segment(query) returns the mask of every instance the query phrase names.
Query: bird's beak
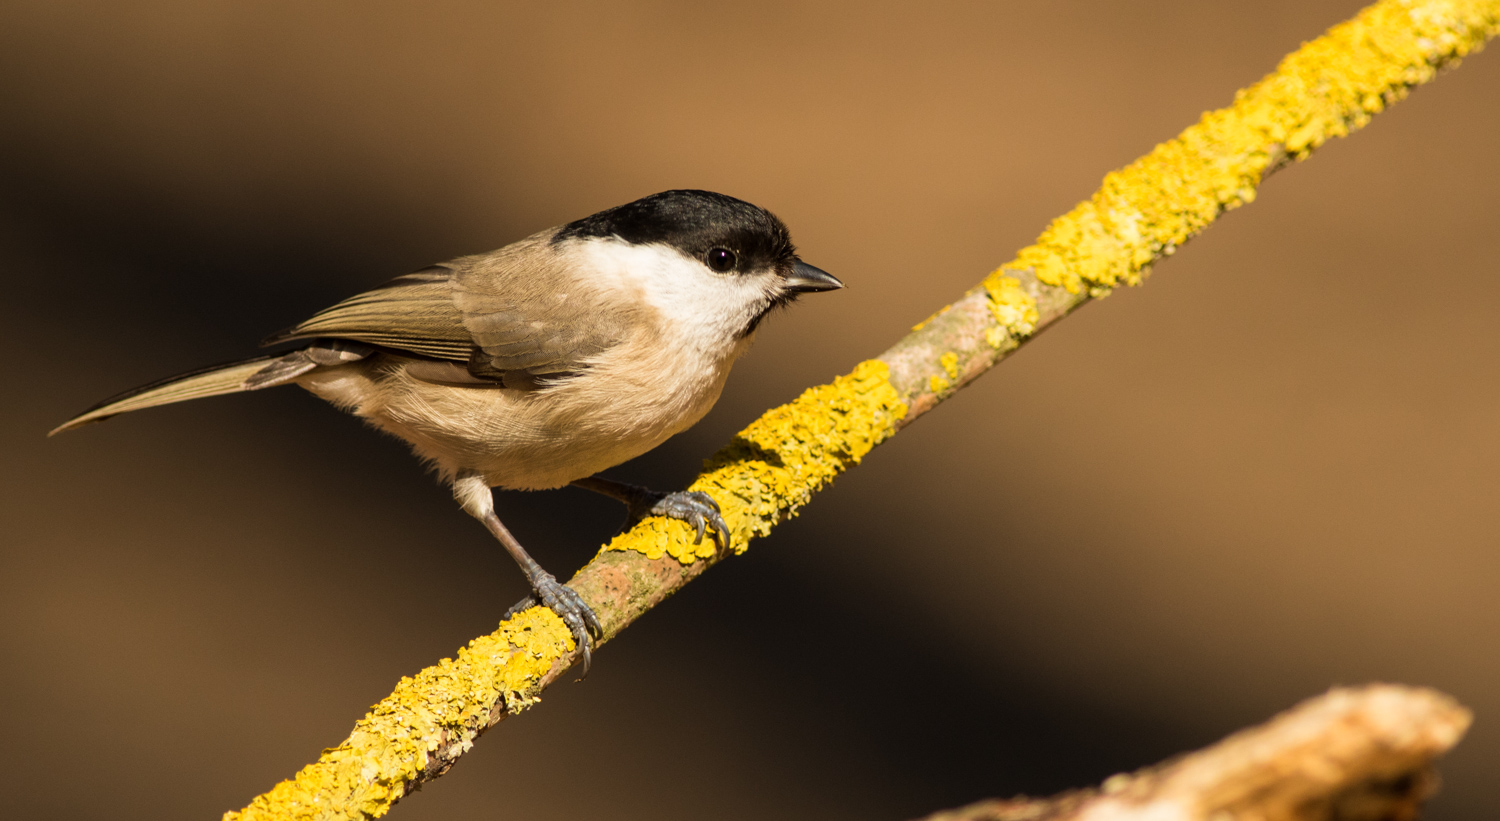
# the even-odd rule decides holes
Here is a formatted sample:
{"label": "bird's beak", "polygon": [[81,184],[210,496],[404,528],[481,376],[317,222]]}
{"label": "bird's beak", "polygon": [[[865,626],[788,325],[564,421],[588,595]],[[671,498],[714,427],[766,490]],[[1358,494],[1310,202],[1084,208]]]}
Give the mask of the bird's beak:
{"label": "bird's beak", "polygon": [[791,273],[785,278],[788,291],[798,293],[826,291],[840,289],[845,287],[841,281],[824,271],[799,260],[793,264]]}

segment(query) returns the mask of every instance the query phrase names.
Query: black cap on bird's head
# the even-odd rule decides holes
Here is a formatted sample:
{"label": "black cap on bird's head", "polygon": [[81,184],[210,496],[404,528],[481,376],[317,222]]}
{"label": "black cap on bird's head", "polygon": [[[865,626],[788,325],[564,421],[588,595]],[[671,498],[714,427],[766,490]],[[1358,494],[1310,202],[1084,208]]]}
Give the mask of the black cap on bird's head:
{"label": "black cap on bird's head", "polygon": [[839,280],[799,259],[786,226],[773,213],[743,200],[710,191],[685,189],[658,193],[606,210],[562,226],[551,240],[554,244],[570,239],[615,238],[631,244],[658,244],[673,247],[686,256],[704,261],[712,270],[721,273],[761,271],[772,267],[783,276],[789,294],[844,288]]}

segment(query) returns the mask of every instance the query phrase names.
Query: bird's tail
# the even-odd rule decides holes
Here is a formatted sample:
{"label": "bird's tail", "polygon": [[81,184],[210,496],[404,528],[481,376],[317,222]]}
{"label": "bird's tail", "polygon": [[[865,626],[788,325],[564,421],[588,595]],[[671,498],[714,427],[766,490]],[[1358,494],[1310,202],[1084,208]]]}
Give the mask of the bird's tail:
{"label": "bird's tail", "polygon": [[258,373],[276,367],[285,357],[263,356],[237,362],[209,367],[157,381],[107,399],[52,430],[49,436],[130,411],[192,399],[234,393],[284,383],[291,380],[250,380]]}
{"label": "bird's tail", "polygon": [[375,352],[374,348],[362,343],[339,339],[316,340],[306,347],[279,355],[265,356],[205,368],[154,382],[105,400],[49,432],[49,436],[126,412],[193,399],[260,389],[294,382],[303,375],[320,367],[342,365],[361,360]]}

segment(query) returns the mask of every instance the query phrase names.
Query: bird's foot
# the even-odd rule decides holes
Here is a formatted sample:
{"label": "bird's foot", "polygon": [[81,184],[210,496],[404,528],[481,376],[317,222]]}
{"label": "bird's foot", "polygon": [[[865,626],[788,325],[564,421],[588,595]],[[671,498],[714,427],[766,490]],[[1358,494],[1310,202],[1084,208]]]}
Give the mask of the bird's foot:
{"label": "bird's foot", "polygon": [[712,526],[714,540],[720,550],[727,548],[729,531],[717,503],[709,494],[699,491],[680,491],[665,493],[642,488],[639,496],[630,502],[627,527],[631,526],[648,516],[662,516],[685,522],[696,530],[694,544],[701,544],[707,527]]}
{"label": "bird's foot", "polygon": [[582,656],[583,670],[582,678],[587,676],[590,667],[593,641],[603,636],[603,629],[594,612],[572,588],[559,582],[550,574],[543,573],[532,579],[533,593],[510,608],[505,615],[506,619],[539,603],[551,610],[561,618],[568,627]]}
{"label": "bird's foot", "polygon": [[728,546],[729,531],[717,503],[709,494],[698,491],[682,491],[666,493],[597,476],[576,480],[571,484],[613,498],[627,505],[628,513],[623,529],[628,529],[648,516],[662,516],[686,522],[696,530],[695,544],[701,544],[706,528],[711,524],[714,529],[714,540],[720,551]]}

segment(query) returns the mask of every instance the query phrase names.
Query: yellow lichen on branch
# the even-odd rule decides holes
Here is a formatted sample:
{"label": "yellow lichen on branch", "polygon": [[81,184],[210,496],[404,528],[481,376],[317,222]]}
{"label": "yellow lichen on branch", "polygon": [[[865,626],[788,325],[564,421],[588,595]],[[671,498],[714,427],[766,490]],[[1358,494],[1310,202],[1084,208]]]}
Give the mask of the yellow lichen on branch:
{"label": "yellow lichen on branch", "polygon": [[[730,531],[730,542],[735,552],[743,552],[754,537],[767,535],[776,523],[790,517],[842,471],[858,463],[874,447],[893,433],[907,409],[889,379],[888,367],[878,360],[861,362],[849,375],[838,377],[830,384],[808,389],[797,400],[769,411],[736,436],[732,443],[705,462],[705,471],[690,488],[710,493],[718,503]],[[604,551],[635,551],[655,560],[666,554],[685,564],[715,555],[715,547],[711,540],[692,545],[691,529],[681,521],[653,518],[613,540]]]}
{"label": "yellow lichen on branch", "polygon": [[1492,0],[1388,0],[1372,6],[1286,57],[1272,74],[1237,95],[1231,106],[1204,114],[1200,121],[1131,165],[1107,175],[1094,197],[1052,222],[1036,242],[990,276],[999,279],[1006,269],[1033,269],[1040,281],[1072,291],[1138,284],[1152,263],[1204,229],[1223,211],[1252,201],[1265,172],[1285,161],[1300,159],[1331,138],[1344,136],[1368,123],[1373,115],[1404,96],[1410,87],[1430,80],[1442,66],[1476,50],[1500,28],[1500,5]]}
{"label": "yellow lichen on branch", "polygon": [[1013,276],[998,274],[987,278],[983,285],[989,297],[990,309],[1000,327],[993,329],[1001,335],[988,335],[986,339],[992,347],[1001,348],[1005,334],[1014,339],[1027,337],[1033,333],[1039,320],[1039,313],[1036,300],[1022,288],[1019,280]]}
{"label": "yellow lichen on branch", "polygon": [[450,761],[469,748],[474,738],[493,721],[492,710],[516,712],[534,702],[544,676],[574,649],[571,634],[561,619],[549,610],[534,607],[507,620],[496,632],[476,639],[451,658],[400,681],[394,692],[372,708],[343,743],[324,752],[319,760],[256,799],[242,811],[226,813],[223,821],[267,821],[271,819],[360,818],[380,816],[411,787],[439,754]]}

